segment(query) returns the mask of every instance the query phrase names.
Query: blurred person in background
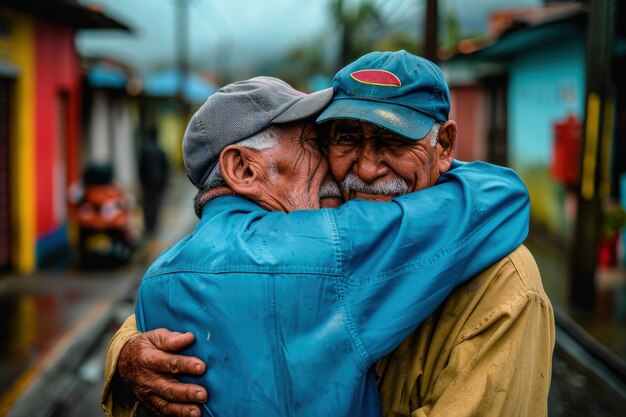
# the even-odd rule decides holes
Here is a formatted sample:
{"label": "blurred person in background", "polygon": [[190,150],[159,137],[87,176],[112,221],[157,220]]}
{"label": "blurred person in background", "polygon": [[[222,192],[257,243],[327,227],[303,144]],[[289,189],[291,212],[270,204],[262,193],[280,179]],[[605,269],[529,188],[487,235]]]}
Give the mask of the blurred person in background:
{"label": "blurred person in background", "polygon": [[[522,246],[455,290],[439,309],[394,352],[376,364],[383,415],[444,416],[505,416],[510,415],[545,416],[551,369],[551,357],[554,341],[554,326],[551,306],[543,290],[538,270],[529,252]],[[378,201],[387,201],[399,195],[432,186],[451,165],[453,173],[459,164],[452,160],[457,125],[447,119],[449,108],[449,93],[443,76],[438,68],[422,58],[401,51],[396,53],[374,53],[364,56],[338,73],[333,82],[334,100],[318,120],[329,128],[329,153],[331,170],[340,183],[343,196],[347,199],[358,197]],[[204,364],[197,359],[170,354],[193,342],[194,335],[173,333],[161,330],[138,336],[132,317],[117,336],[117,347],[110,349],[108,360],[111,373],[125,342],[131,341],[123,351],[118,372],[125,373],[123,362],[135,362],[135,369],[127,374],[136,379],[133,388],[143,396],[143,400],[181,411],[169,415],[188,415],[182,404],[195,402],[192,386],[176,383],[175,376],[180,373],[197,373],[196,366],[204,370]],[[104,401],[112,401],[105,390]]]}
{"label": "blurred person in background", "polygon": [[163,149],[159,146],[158,139],[158,132],[155,126],[150,126],[146,131],[141,143],[139,162],[139,177],[141,185],[144,226],[147,237],[152,237],[158,224],[158,220],[163,198],[167,185],[169,168],[167,157]]}

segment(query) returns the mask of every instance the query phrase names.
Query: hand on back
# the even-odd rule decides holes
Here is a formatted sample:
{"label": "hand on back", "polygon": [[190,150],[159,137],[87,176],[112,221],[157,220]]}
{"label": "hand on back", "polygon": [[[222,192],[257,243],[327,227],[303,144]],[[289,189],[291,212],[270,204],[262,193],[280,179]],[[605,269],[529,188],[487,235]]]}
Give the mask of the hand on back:
{"label": "hand on back", "polygon": [[194,357],[181,355],[176,353],[193,343],[195,337],[190,333],[184,333],[172,332],[166,329],[157,329],[140,334],[133,338],[125,345],[120,354],[117,369],[118,374],[128,389],[132,390],[140,403],[147,409],[156,416],[195,417],[201,417],[200,404],[206,402],[208,395],[206,389],[198,385],[181,383],[177,379],[183,375],[202,375],[206,369],[206,364]]}

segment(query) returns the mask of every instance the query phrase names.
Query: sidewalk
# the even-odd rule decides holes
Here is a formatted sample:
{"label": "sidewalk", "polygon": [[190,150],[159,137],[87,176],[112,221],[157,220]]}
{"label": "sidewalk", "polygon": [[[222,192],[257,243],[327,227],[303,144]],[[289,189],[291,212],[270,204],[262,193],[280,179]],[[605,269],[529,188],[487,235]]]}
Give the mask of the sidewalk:
{"label": "sidewalk", "polygon": [[3,277],[0,281],[0,327],[8,342],[0,350],[0,417],[8,414],[15,404],[28,401],[31,397],[36,401],[42,387],[48,390],[52,375],[76,365],[113,321],[120,301],[132,297],[149,263],[163,250],[182,237],[193,228],[197,220],[192,208],[192,198],[196,191],[181,170],[173,170],[164,200],[157,234],[150,244],[141,249],[134,262],[121,268],[104,271],[81,271],[73,267],[64,271],[46,271],[27,276]]}

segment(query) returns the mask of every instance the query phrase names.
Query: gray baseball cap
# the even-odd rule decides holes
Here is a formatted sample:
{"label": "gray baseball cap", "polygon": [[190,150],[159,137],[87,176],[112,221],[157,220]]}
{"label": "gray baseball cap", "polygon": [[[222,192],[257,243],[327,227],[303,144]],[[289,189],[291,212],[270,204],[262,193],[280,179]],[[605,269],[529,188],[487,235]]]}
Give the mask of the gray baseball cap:
{"label": "gray baseball cap", "polygon": [[273,124],[292,122],[313,116],[322,111],[332,98],[332,88],[308,94],[298,91],[282,80],[273,77],[261,76],[246,80],[236,82],[225,86],[210,96],[207,100],[191,118],[183,138],[183,157],[187,175],[196,188],[201,189],[208,183],[210,173],[217,164],[221,151],[226,147],[255,135]]}

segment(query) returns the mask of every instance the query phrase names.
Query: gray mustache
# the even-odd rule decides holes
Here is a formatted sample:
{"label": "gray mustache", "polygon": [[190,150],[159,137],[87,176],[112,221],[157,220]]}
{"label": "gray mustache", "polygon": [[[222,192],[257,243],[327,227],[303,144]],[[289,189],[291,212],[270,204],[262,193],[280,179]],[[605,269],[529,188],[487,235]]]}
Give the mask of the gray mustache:
{"label": "gray mustache", "polygon": [[329,178],[325,179],[320,188],[319,194],[319,198],[336,197],[341,197],[341,193],[335,181]]}
{"label": "gray mustache", "polygon": [[379,180],[369,184],[360,179],[357,175],[352,172],[349,172],[341,183],[347,193],[354,192],[359,192],[369,194],[375,194],[399,196],[407,193],[408,189],[408,184],[402,178],[396,178],[388,180]]}

